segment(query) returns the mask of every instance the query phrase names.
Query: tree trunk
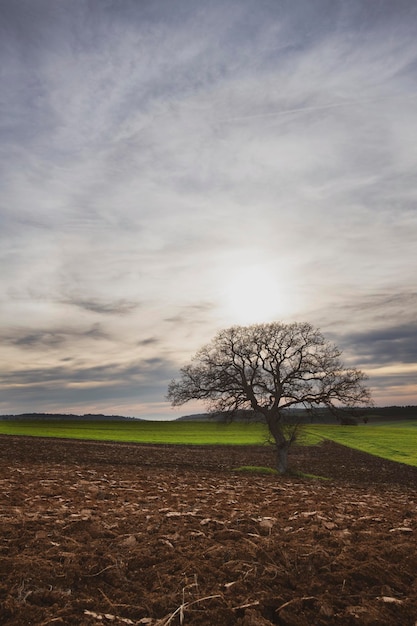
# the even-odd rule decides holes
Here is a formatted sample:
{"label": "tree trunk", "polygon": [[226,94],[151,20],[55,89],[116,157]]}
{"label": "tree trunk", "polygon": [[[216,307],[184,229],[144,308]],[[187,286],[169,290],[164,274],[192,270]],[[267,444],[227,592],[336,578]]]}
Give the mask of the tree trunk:
{"label": "tree trunk", "polygon": [[265,417],[270,433],[274,439],[277,458],[277,463],[276,467],[279,474],[285,474],[288,469],[288,455],[289,449],[293,440],[292,438],[286,438],[282,417],[278,409],[266,410],[261,411]]}
{"label": "tree trunk", "polygon": [[277,460],[277,469],[280,474],[285,474],[288,469],[288,453],[290,445],[289,442],[281,443],[276,442]]}

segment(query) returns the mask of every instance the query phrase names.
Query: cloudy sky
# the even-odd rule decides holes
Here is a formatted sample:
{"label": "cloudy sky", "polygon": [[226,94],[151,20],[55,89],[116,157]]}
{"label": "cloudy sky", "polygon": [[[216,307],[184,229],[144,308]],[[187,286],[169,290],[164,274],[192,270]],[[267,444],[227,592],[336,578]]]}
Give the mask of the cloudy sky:
{"label": "cloudy sky", "polygon": [[30,411],[96,412],[158,418],[193,412],[198,405],[173,411],[165,399],[167,385],[199,347],[225,326],[275,320],[312,322],[343,349],[345,361],[366,371],[376,404],[417,404],[417,5],[414,0],[211,0],[0,0],[0,414]]}

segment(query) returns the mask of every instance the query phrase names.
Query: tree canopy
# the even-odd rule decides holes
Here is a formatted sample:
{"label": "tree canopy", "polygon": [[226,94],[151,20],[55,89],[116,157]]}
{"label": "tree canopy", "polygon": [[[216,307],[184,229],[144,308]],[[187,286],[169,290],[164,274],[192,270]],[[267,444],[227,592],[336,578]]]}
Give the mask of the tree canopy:
{"label": "tree canopy", "polygon": [[276,445],[279,472],[286,471],[288,449],[294,439],[294,430],[286,429],[285,410],[294,407],[312,409],[324,407],[337,412],[342,406],[352,408],[371,404],[370,394],[364,383],[367,377],[360,370],[345,367],[341,360],[341,353],[337,346],[326,340],[320,331],[308,323],[290,323],[273,322],[248,326],[236,326],[220,331],[211,342],[201,348],[189,364],[182,368],[180,380],[170,382],[167,396],[175,407],[194,399],[205,400],[211,412],[232,412],[238,409],[247,408],[264,417]]}

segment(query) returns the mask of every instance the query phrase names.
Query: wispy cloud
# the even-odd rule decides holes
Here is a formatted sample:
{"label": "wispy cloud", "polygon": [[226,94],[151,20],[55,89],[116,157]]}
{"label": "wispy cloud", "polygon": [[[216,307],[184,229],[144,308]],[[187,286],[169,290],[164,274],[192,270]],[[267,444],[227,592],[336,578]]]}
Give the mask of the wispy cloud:
{"label": "wispy cloud", "polygon": [[41,329],[28,332],[26,328],[16,328],[12,327],[2,334],[0,334],[0,341],[5,345],[10,345],[27,349],[38,350],[44,350],[50,348],[61,348],[66,344],[89,339],[98,340],[109,339],[107,333],[103,331],[97,322],[87,329],[58,327],[54,329],[42,330]]}
{"label": "wispy cloud", "polygon": [[84,299],[76,299],[68,300],[68,304],[89,311],[106,315],[112,314],[125,315],[135,310],[139,305],[134,302],[130,302],[122,300],[110,301],[106,302],[95,299]]}

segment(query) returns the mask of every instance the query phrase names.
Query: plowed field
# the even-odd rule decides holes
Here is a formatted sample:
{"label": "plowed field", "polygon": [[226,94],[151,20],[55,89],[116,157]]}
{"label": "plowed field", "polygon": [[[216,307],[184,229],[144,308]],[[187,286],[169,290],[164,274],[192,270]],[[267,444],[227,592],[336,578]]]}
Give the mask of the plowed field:
{"label": "plowed field", "polygon": [[273,452],[268,448],[160,446],[71,441],[5,436],[0,437],[0,621],[1,625],[103,625],[268,626],[275,623],[284,626],[359,625],[414,626],[417,622],[417,468],[391,463],[328,442],[315,447],[293,449],[291,468],[330,478],[325,480],[237,473],[234,468],[244,465],[273,465]]}

